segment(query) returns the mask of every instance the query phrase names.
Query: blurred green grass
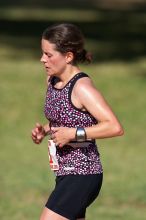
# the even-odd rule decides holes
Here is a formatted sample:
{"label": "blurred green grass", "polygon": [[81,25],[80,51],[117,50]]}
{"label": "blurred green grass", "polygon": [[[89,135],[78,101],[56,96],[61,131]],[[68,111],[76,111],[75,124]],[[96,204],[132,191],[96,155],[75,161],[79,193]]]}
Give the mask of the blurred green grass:
{"label": "blurred green grass", "polygon": [[[60,18],[65,21],[73,21],[76,23],[79,18],[79,24],[87,35],[87,46],[96,56],[93,65],[82,65],[82,70],[88,73],[92,78],[96,86],[105,97],[119,118],[125,129],[125,135],[122,137],[97,141],[101,155],[104,171],[104,180],[102,190],[99,198],[88,210],[87,219],[91,219],[112,220],[116,219],[125,220],[145,220],[146,201],[145,158],[146,151],[145,146],[146,140],[145,136],[146,106],[145,98],[146,78],[145,33],[145,13],[138,14],[137,12],[124,14],[103,12],[86,10],[80,11],[51,9],[51,10],[22,10],[15,8],[0,9],[0,24],[2,25],[0,39],[0,65],[1,69],[0,78],[0,91],[1,97],[0,120],[0,138],[1,142],[0,165],[1,178],[0,179],[0,218],[3,220],[34,220],[38,219],[45,202],[53,188],[54,182],[54,175],[50,171],[48,166],[47,145],[47,140],[44,141],[41,146],[35,146],[32,142],[30,136],[31,130],[37,121],[47,123],[43,113],[44,100],[46,89],[46,75],[44,70],[39,62],[40,54],[40,36],[42,31],[46,26]],[[121,60],[127,55],[126,61]]]}
{"label": "blurred green grass", "polygon": [[62,9],[58,8],[50,9],[46,7],[47,8],[32,8],[34,9],[27,7],[8,7],[4,8],[0,8],[0,18],[5,19],[13,20],[26,21],[34,20],[35,21],[45,21],[47,20],[55,22],[55,21],[62,20],[62,18],[67,21],[68,20],[72,21],[74,22],[79,20],[79,16],[80,17],[80,21],[84,22],[88,21],[92,22],[96,20],[100,15],[100,14],[97,15],[96,11],[89,9],[72,9],[74,8],[68,9]]}
{"label": "blurred green grass", "polygon": [[[1,140],[0,168],[1,174],[0,186],[1,190],[0,195],[1,195],[0,216],[2,220],[37,219],[48,196],[53,188],[54,180],[54,175],[49,171],[47,151],[47,140],[40,146],[36,146],[31,142],[30,133],[36,121],[46,122],[43,113],[44,97],[46,89],[46,75],[43,68],[37,59],[23,59],[15,62],[10,60],[0,60],[1,69],[0,80],[1,85],[0,87],[1,101],[0,116],[1,124],[0,128]],[[145,98],[146,78],[144,72],[146,65],[146,59],[142,58],[133,62],[105,62],[82,67],[83,71],[87,72],[92,78],[96,86],[102,93],[110,104],[124,126],[125,134],[123,137],[97,141],[101,155],[104,169],[104,178],[103,187],[99,198],[89,209],[87,215],[88,219],[94,219],[111,220],[115,219],[128,220],[145,220],[146,194],[145,188],[146,180],[144,176],[145,170],[145,126],[146,116],[145,112],[146,106]]]}

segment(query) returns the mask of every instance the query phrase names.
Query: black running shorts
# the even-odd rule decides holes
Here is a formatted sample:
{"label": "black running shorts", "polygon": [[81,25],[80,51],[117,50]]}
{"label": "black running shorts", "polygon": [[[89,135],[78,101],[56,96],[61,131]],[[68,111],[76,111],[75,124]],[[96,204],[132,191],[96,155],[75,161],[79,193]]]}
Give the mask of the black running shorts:
{"label": "black running shorts", "polygon": [[101,174],[79,175],[72,175],[60,176],[56,177],[56,183],[54,191],[51,194],[46,204],[47,208],[64,217],[71,220],[75,220],[78,218],[83,218],[85,217],[86,209],[97,197],[101,188],[103,175],[101,172]]}

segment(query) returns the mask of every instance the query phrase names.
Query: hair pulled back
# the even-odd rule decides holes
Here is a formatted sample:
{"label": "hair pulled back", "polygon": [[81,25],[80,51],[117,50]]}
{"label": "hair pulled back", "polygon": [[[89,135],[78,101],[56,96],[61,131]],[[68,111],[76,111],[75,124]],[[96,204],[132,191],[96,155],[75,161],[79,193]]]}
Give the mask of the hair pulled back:
{"label": "hair pulled back", "polygon": [[73,63],[78,63],[91,62],[91,56],[84,48],[84,37],[82,33],[77,26],[76,26],[72,24],[63,23],[61,24],[57,24],[47,28],[43,33],[42,38],[49,41],[51,43],[55,44],[56,48],[56,50],[63,54],[64,54],[67,52],[72,52],[74,56]]}

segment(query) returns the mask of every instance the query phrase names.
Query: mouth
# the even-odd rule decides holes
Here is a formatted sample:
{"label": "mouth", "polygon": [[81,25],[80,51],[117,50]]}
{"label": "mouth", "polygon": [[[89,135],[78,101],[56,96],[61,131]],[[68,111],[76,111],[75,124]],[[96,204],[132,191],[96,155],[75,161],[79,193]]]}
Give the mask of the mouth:
{"label": "mouth", "polygon": [[51,68],[45,66],[46,71],[47,71]]}
{"label": "mouth", "polygon": [[46,73],[50,75],[50,67],[45,66],[45,69]]}

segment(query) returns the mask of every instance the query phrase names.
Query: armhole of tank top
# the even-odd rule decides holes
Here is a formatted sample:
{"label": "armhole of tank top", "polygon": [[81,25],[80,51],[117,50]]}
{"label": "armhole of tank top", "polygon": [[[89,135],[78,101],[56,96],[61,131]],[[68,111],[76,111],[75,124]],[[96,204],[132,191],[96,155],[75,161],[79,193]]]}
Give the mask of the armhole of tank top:
{"label": "armhole of tank top", "polygon": [[71,83],[69,90],[69,101],[73,108],[78,111],[86,114],[90,114],[89,113],[88,111],[85,111],[79,108],[74,105],[71,99],[72,92],[75,84],[80,78],[87,77],[89,78],[90,77],[86,74],[82,72],[80,73],[79,74],[79,75],[73,79],[73,81]]}

